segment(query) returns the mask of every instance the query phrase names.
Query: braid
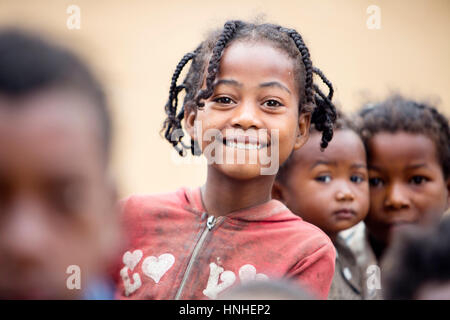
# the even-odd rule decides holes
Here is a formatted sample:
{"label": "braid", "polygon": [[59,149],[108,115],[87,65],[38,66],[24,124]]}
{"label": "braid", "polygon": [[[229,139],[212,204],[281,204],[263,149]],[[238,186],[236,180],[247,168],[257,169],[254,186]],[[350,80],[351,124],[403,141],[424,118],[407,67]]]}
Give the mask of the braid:
{"label": "braid", "polygon": [[308,49],[304,43],[302,37],[294,29],[290,29],[280,28],[280,30],[286,32],[293,41],[301,54],[303,63],[305,67],[305,72],[306,74],[305,79],[305,84],[306,102],[308,103],[313,102],[313,90],[312,86],[313,82],[313,73],[312,75],[313,70],[312,63],[310,59],[310,55]]}
{"label": "braid", "polygon": [[[331,83],[325,76],[320,69],[312,67],[309,51],[299,33],[292,29],[288,29],[280,28],[280,31],[286,32],[293,40],[301,54],[303,63],[305,67],[305,87],[306,103],[314,102],[316,106],[311,117],[311,121],[315,126],[316,129],[323,132],[321,144],[321,148],[324,149],[327,147],[333,136],[333,124],[336,119],[336,110],[331,101],[334,91]],[[313,84],[313,73],[317,74],[328,87],[329,89],[329,93],[326,97],[317,86]]]}
{"label": "braid", "polygon": [[314,67],[313,70],[313,72],[319,76],[323,82],[327,85],[329,89],[329,93],[327,97],[331,102],[334,92],[334,90],[331,82],[328,80],[320,69]]}
{"label": "braid", "polygon": [[214,81],[218,72],[220,60],[224,49],[229,42],[233,37],[236,32],[244,23],[240,21],[230,21],[225,23],[223,32],[219,37],[214,48],[213,49],[211,58],[207,69],[208,75],[206,79],[206,89],[200,91],[196,99],[197,104],[199,107],[203,107],[204,103],[199,101],[202,99],[208,99],[212,94],[214,89],[213,84]]}
{"label": "braid", "polygon": [[[173,74],[169,91],[169,97],[167,102],[165,106],[165,110],[167,117],[164,122],[162,130],[166,129],[165,130],[165,139],[169,141],[174,147],[181,156],[185,155],[184,149],[185,147],[181,140],[184,134],[179,135],[178,140],[173,141],[172,136],[176,129],[181,129],[181,121],[184,116],[184,107],[181,111],[177,116],[178,94],[187,87],[184,84],[177,86],[177,81],[181,72],[186,64],[195,57],[195,53],[186,53],[183,57],[178,64]],[[177,145],[180,143],[182,144],[181,148]]]}
{"label": "braid", "polygon": [[324,149],[328,146],[328,143],[332,140],[333,134],[333,125],[337,117],[337,113],[335,108],[331,100],[333,96],[334,91],[331,83],[324,75],[321,70],[317,68],[313,68],[313,72],[318,75],[322,80],[329,88],[329,92],[327,96],[320,90],[318,86],[314,84],[313,87],[315,91],[315,95],[314,96],[316,107],[313,112],[312,116],[311,121],[315,125],[315,129],[323,132],[321,144],[321,148]]}

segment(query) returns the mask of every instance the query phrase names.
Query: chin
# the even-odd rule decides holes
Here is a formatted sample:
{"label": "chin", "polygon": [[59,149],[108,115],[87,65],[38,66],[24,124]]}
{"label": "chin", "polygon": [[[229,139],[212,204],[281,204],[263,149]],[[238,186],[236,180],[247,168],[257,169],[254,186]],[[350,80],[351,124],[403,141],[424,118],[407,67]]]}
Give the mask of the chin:
{"label": "chin", "polygon": [[336,233],[346,230],[353,227],[354,226],[359,222],[351,220],[346,220],[344,221],[340,221],[336,223],[335,224]]}
{"label": "chin", "polygon": [[257,178],[261,176],[261,166],[258,164],[223,164],[217,165],[216,163],[215,167],[221,172],[225,175],[233,179],[240,180],[248,180]]}

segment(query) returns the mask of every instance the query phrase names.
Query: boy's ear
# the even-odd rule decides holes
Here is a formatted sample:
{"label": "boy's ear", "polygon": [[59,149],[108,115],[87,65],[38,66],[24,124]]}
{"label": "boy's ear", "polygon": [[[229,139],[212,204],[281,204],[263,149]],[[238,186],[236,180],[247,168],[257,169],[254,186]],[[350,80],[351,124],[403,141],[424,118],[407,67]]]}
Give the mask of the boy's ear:
{"label": "boy's ear", "polygon": [[273,199],[279,200],[281,202],[285,204],[286,202],[286,200],[284,196],[284,189],[282,185],[277,181],[275,181],[272,188],[271,194]]}
{"label": "boy's ear", "polygon": [[186,107],[185,110],[184,119],[185,117],[185,129],[194,140],[196,140],[195,134],[195,130],[194,126],[196,117],[196,113],[194,108]]}
{"label": "boy's ear", "polygon": [[309,113],[304,113],[300,114],[299,119],[299,128],[298,132],[294,146],[294,150],[296,150],[303,146],[307,141],[309,137],[310,126],[311,118],[311,113],[307,112]]}

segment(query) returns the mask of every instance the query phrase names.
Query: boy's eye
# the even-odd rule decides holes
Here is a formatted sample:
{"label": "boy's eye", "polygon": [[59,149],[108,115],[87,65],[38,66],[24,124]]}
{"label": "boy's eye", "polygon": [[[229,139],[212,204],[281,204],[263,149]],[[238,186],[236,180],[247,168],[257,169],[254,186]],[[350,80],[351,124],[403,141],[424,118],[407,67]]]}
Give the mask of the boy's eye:
{"label": "boy's eye", "polygon": [[422,176],[415,176],[411,178],[409,182],[413,184],[419,185],[424,183],[428,181],[428,179]]}
{"label": "boy's eye", "polygon": [[329,183],[331,180],[331,176],[329,175],[323,175],[316,177],[315,180],[322,183]]}
{"label": "boy's eye", "polygon": [[359,184],[360,183],[364,181],[364,178],[360,176],[356,175],[352,175],[350,178],[350,180],[351,182]]}
{"label": "boy's eye", "polygon": [[222,104],[227,105],[232,103],[234,101],[231,98],[227,97],[219,97],[215,99],[212,101]]}
{"label": "boy's eye", "polygon": [[370,178],[369,181],[370,186],[377,187],[377,186],[381,186],[383,183],[383,181],[379,178]]}
{"label": "boy's eye", "polygon": [[78,184],[66,183],[55,183],[47,186],[46,193],[51,206],[60,213],[64,213],[73,214],[79,211],[81,205],[85,200],[83,196],[82,188]]}
{"label": "boy's eye", "polygon": [[269,107],[278,107],[283,105],[279,102],[279,101],[271,99],[272,100],[269,100],[265,101],[263,105]]}

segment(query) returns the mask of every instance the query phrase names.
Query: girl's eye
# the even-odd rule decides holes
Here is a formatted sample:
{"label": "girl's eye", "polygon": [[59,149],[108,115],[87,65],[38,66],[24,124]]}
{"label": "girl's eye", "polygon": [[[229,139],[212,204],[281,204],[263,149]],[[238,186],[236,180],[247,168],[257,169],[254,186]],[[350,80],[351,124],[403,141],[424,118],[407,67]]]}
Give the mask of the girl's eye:
{"label": "girl's eye", "polygon": [[413,176],[410,180],[409,182],[413,184],[420,185],[428,181],[428,179],[422,176]]}
{"label": "girl's eye", "polygon": [[331,176],[329,175],[321,175],[323,176],[319,176],[314,179],[317,181],[323,183],[329,183],[331,180]]}
{"label": "girl's eye", "polygon": [[370,178],[369,181],[370,186],[377,187],[383,185],[383,181],[379,178]]}
{"label": "girl's eye", "polygon": [[359,184],[360,183],[364,181],[364,178],[360,176],[356,175],[352,175],[350,178],[350,180],[351,182]]}
{"label": "girl's eye", "polygon": [[268,100],[262,104],[268,107],[278,107],[283,105],[279,102],[279,101],[271,99],[272,100]]}
{"label": "girl's eye", "polygon": [[231,98],[227,97],[219,97],[215,99],[212,101],[222,104],[227,105],[232,103],[234,101]]}

